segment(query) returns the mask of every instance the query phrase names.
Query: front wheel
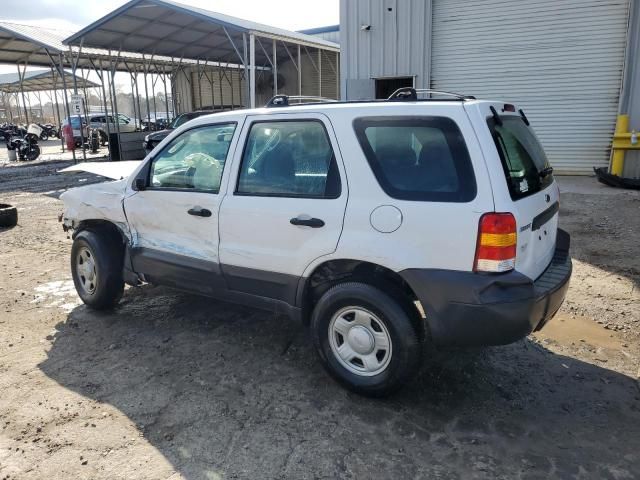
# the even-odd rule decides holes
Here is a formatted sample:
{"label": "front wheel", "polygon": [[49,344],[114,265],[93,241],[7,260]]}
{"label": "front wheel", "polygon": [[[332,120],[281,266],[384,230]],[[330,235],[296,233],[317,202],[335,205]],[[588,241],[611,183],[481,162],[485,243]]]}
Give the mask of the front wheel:
{"label": "front wheel", "polygon": [[102,310],[114,307],[122,296],[124,285],[122,272],[123,258],[121,244],[116,234],[105,229],[94,231],[82,231],[75,237],[71,253],[71,267],[74,284],[79,296],[85,304],[97,310]]}
{"label": "front wheel", "polygon": [[385,396],[398,389],[418,372],[421,359],[421,338],[419,318],[410,304],[371,285],[353,282],[340,284],[327,291],[319,300],[312,315],[311,327],[314,344],[324,366],[333,377],[348,388],[360,394],[371,396]]}

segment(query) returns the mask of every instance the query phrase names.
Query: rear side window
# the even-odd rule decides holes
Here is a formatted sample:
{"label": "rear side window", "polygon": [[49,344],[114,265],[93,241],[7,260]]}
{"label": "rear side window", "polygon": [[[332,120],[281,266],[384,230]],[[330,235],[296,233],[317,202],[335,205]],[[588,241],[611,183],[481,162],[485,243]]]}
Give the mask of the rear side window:
{"label": "rear side window", "polygon": [[293,121],[282,121],[256,122],[251,127],[244,150],[236,193],[243,195],[293,197],[316,198],[339,198],[341,190],[341,183],[336,161],[326,130],[320,121],[312,120],[297,120]]}
{"label": "rear side window", "polygon": [[500,117],[502,125],[498,125],[493,117],[489,117],[487,122],[497,149],[500,156],[512,199],[516,200],[536,193],[545,188],[553,182],[552,170],[543,148],[532,130],[520,116],[510,116],[504,115]]}
{"label": "rear side window", "polygon": [[470,157],[462,134],[454,121],[444,117],[369,117],[356,119],[354,125],[358,140],[377,180],[385,192],[393,198],[405,200],[456,202],[468,202],[476,197],[476,184]]}

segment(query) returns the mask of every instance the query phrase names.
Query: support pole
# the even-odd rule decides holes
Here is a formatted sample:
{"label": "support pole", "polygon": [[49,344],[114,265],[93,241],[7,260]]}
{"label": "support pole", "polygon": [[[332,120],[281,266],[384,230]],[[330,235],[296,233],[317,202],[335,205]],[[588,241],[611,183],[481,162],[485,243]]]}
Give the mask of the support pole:
{"label": "support pole", "polygon": [[278,94],[278,80],[277,57],[277,44],[275,39],[274,38],[272,42],[273,56],[273,92],[274,96]]}
{"label": "support pole", "polygon": [[172,115],[170,119],[169,118],[169,102],[167,94],[167,83],[166,66],[163,66],[163,71],[162,78],[164,90],[165,100],[165,108],[167,116],[167,122],[174,120]]}
{"label": "support pole", "polygon": [[255,109],[256,105],[256,79],[255,56],[255,35],[251,33],[249,38],[250,42],[249,44],[250,50],[250,55],[249,62],[250,60],[249,73],[250,95],[250,107]]}
{"label": "support pole", "polygon": [[[72,69],[73,80],[74,94],[78,94],[77,78],[76,76],[78,63],[82,47],[82,42],[78,53],[78,57],[79,58],[75,59],[72,51],[70,50]],[[86,160],[86,151],[83,126],[83,121],[82,116],[78,115],[78,119],[80,120],[80,131],[82,146],[83,160]],[[86,105],[83,101],[83,105],[85,112],[85,121],[86,119]]]}
{"label": "support pole", "polygon": [[298,43],[297,47],[297,51],[298,75],[298,95],[302,96],[302,74],[301,53],[301,47]]}
{"label": "support pole", "polygon": [[[57,124],[57,129],[61,128],[61,123],[58,100],[57,91],[58,86],[57,83],[58,80],[53,66],[51,68],[52,76],[54,80],[54,85],[53,96],[55,100],[55,117]],[[60,130],[58,130],[61,142],[62,151],[64,154],[65,148],[65,143],[62,135]]]}
{"label": "support pole", "polygon": [[29,118],[27,108],[27,103],[25,99],[25,95],[23,87],[23,82],[26,71],[27,62],[25,62],[22,71],[19,64],[17,64],[18,71],[19,77],[19,84],[22,101],[25,117],[25,122],[28,128]]}
{"label": "support pole", "polygon": [[[64,71],[63,56],[61,51],[59,54],[59,72],[62,78],[64,97],[65,105],[67,116],[71,130],[73,137],[73,129],[70,109],[69,106],[67,91],[65,69]],[[74,163],[78,163],[77,162],[75,151],[75,145],[72,151],[72,155]]]}
{"label": "support pole", "polygon": [[107,102],[106,92],[104,80],[105,80],[104,70],[102,64],[102,60],[100,57],[99,62],[99,67],[98,69],[93,61],[94,60],[90,60],[94,70],[100,79],[101,85],[102,96],[104,112],[105,112],[105,122],[107,130],[107,138],[108,156],[110,162],[112,159],[111,154],[110,133],[109,114]]}
{"label": "support pole", "polygon": [[[121,141],[120,137],[119,116],[118,112],[117,97],[116,89],[115,84],[115,74],[116,72],[120,54],[119,50],[115,60],[110,60],[110,68],[111,84],[111,88],[113,92],[113,109],[114,107],[113,115],[117,136],[119,156],[119,160],[123,160],[123,154]],[[110,58],[111,56],[111,52],[109,52]]]}
{"label": "support pole", "polygon": [[[144,73],[143,73],[145,92],[146,105],[147,113],[147,120],[148,124],[147,124],[149,131],[151,131],[150,110],[150,104],[148,94],[147,75],[148,71],[148,67],[145,62],[145,64],[143,64]],[[143,62],[144,60],[144,54],[143,56]]]}
{"label": "support pole", "polygon": [[[243,56],[244,76],[246,88],[246,99],[249,100],[251,96],[251,88],[249,79],[248,52],[247,41],[247,37],[246,33],[243,33]],[[250,106],[249,104],[244,106]]]}
{"label": "support pole", "polygon": [[319,96],[322,97],[322,52],[319,48],[318,51],[318,61],[319,87]]}
{"label": "support pole", "polygon": [[[613,151],[612,156],[611,162],[610,173],[614,175],[623,176],[625,155],[625,151],[617,149]],[[615,134],[620,134],[628,132],[629,124],[629,115],[625,114],[618,115],[618,116],[615,128]]]}

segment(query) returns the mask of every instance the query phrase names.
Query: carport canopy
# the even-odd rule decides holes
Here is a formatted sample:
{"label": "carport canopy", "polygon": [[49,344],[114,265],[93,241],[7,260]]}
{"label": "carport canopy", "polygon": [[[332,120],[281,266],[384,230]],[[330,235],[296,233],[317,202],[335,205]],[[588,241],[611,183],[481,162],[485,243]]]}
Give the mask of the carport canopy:
{"label": "carport canopy", "polygon": [[[128,51],[189,59],[224,61],[225,59],[243,62],[245,54],[244,34],[254,34],[258,36],[339,52],[339,45],[309,35],[277,28],[167,0],[133,0],[66,39],[64,43],[77,46],[82,45],[116,51]],[[260,64],[261,57],[265,56],[264,52],[256,50],[256,64]]]}
{"label": "carport canopy", "polygon": [[77,62],[77,67],[86,68],[95,68],[98,62],[104,61],[104,68],[112,68],[118,71],[129,71],[135,66],[146,66],[148,71],[169,73],[175,69],[174,61],[169,58],[155,56],[152,60],[138,52],[112,51],[102,49],[71,46],[65,45],[62,41],[72,33],[61,30],[45,28],[4,21],[0,21],[0,64],[9,64],[50,67],[52,65],[59,67],[60,61],[65,68],[73,68],[73,59]]}
{"label": "carport canopy", "polygon": [[169,0],[132,0],[63,41],[69,45],[103,49],[111,51],[133,51],[148,55],[158,55],[173,58],[194,60],[200,62],[233,62],[243,66],[249,79],[248,85],[252,106],[255,102],[255,71],[261,69],[278,68],[274,58],[290,57],[299,71],[300,50],[310,48],[339,53],[339,45],[310,35],[286,30],[182,4]]}
{"label": "carport canopy", "polygon": [[[47,69],[39,69],[41,70],[25,71],[22,83],[22,91],[26,92],[49,91],[64,89],[62,79],[57,70]],[[18,73],[9,73],[5,74],[0,74],[0,92],[7,93],[17,93],[21,91],[20,76]],[[80,76],[75,76],[78,88],[92,88],[100,85]],[[65,79],[67,85],[73,85],[74,76],[72,73],[65,70]]]}

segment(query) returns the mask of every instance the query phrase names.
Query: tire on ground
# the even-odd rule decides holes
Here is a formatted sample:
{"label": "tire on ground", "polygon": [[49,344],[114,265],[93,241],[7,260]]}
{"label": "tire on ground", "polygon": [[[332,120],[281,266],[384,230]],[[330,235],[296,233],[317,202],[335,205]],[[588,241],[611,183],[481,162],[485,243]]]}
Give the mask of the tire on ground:
{"label": "tire on ground", "polygon": [[[121,239],[117,233],[106,228],[94,230],[83,230],[76,235],[71,252],[71,270],[74,283],[79,296],[86,305],[97,310],[104,310],[112,308],[117,304],[123,294],[124,284],[122,271],[123,263],[123,249]],[[93,257],[96,268],[96,283],[94,292],[88,292],[83,288],[77,264],[77,258],[83,247],[87,248]]]}
{"label": "tire on ground", "polygon": [[9,228],[13,227],[17,225],[18,218],[17,209],[11,205],[7,204],[0,203],[0,228]]}
{"label": "tire on ground", "polygon": [[[395,391],[417,374],[421,363],[423,333],[419,331],[419,324],[414,317],[408,299],[404,302],[395,296],[389,295],[380,289],[368,284],[356,282],[349,282],[336,285],[327,291],[319,300],[314,309],[310,324],[314,345],[326,370],[339,382],[357,393],[369,396],[385,396]],[[387,367],[381,372],[372,376],[362,376],[351,372],[342,365],[331,349],[329,335],[329,326],[334,315],[341,309],[350,306],[361,307],[376,315],[386,328],[391,338],[391,358]]]}

